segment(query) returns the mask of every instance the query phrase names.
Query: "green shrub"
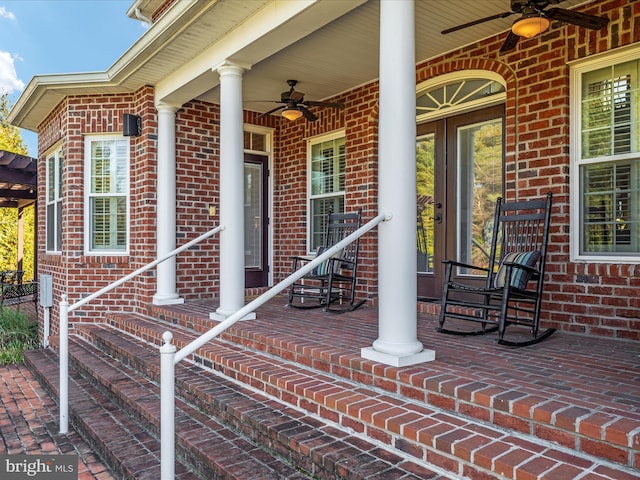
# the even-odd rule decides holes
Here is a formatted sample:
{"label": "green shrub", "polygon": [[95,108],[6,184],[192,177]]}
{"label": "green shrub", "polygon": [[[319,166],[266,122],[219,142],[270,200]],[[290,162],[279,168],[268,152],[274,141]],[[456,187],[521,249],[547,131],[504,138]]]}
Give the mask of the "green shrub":
{"label": "green shrub", "polygon": [[32,321],[23,313],[6,308],[0,307],[0,364],[4,365],[9,364],[21,363],[23,360],[22,351],[38,347],[38,327],[37,323]]}

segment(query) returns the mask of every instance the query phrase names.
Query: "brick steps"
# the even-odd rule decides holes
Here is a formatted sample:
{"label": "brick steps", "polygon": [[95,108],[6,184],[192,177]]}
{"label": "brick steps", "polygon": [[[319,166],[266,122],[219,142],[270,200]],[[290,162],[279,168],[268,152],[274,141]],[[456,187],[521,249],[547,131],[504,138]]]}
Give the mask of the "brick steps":
{"label": "brick steps", "polygon": [[[213,341],[197,352],[195,361],[275,397],[279,400],[318,416],[329,419],[405,454],[409,458],[427,462],[449,472],[456,477],[466,477],[474,479],[503,478],[531,479],[582,478],[639,479],[640,475],[596,456],[575,453],[555,444],[476,420],[467,415],[463,417],[414,399],[411,395],[404,396],[388,392],[378,386],[364,382],[354,383],[333,374],[325,373],[260,352],[253,339],[252,346],[256,352],[225,341]],[[176,325],[180,319],[169,325],[132,315],[115,315],[110,317],[110,322],[119,329],[134,334],[148,342],[159,345],[162,332],[169,330],[173,332],[176,345],[180,348],[196,337],[192,330]],[[281,341],[279,345],[281,357],[287,357]],[[232,338],[238,334],[233,328],[225,338]],[[193,328],[193,321],[188,325]]]}
{"label": "brick steps", "polygon": [[[93,451],[97,453],[120,479],[126,480],[131,479],[160,479],[159,449],[159,442],[145,433],[138,422],[129,417],[119,407],[76,372],[70,370],[69,385],[69,422],[87,441],[91,446]],[[58,356],[50,350],[41,349],[25,352],[25,363],[41,384],[53,396],[59,398],[59,379]],[[176,478],[182,480],[197,480],[197,476],[187,470],[183,465],[176,463]]]}
{"label": "brick steps", "polygon": [[[446,478],[416,463],[389,452],[344,431],[331,427],[288,406],[242,388],[194,365],[184,364],[176,368],[176,387],[193,406],[177,400],[176,431],[179,456],[187,458],[186,464],[197,465],[200,477],[250,480],[318,478],[372,479],[399,478],[409,480]],[[133,414],[154,438],[159,429],[159,402],[156,385],[148,378],[157,379],[159,375],[159,355],[157,349],[138,341],[110,328],[84,326],[79,329],[85,340],[72,336],[70,340],[70,365],[84,376],[89,376],[101,395],[112,394],[121,409]],[[42,371],[47,363],[49,369],[58,367],[52,362],[38,358],[29,365],[39,371],[41,379],[46,382],[50,372]],[[295,464],[294,468],[268,453],[265,448]],[[214,422],[211,417],[220,418],[230,429]],[[144,378],[134,372],[138,369],[150,377]],[[85,341],[91,338],[99,348]],[[107,451],[104,455],[107,459],[114,456]],[[40,355],[54,357],[51,351]],[[113,361],[113,356],[121,359],[123,363]],[[253,443],[260,443],[265,449],[259,448]],[[56,385],[48,385],[53,391]]]}
{"label": "brick steps", "polygon": [[[447,359],[418,367],[398,369],[362,359],[354,346],[367,346],[378,336],[374,310],[369,316],[361,309],[357,314],[334,317],[305,310],[306,322],[301,315],[283,314],[282,304],[261,311],[259,322],[239,322],[222,335],[223,339],[256,351],[295,361],[310,368],[423,403],[439,407],[452,414],[472,418],[546,441],[552,441],[563,447],[627,467],[640,469],[640,402],[634,392],[640,378],[630,358],[635,357],[633,344],[610,344],[611,350],[590,351],[579,338],[563,338],[560,350],[541,346],[545,353],[540,355],[532,348],[511,350],[491,345],[489,351],[477,343],[491,340],[477,337],[460,345],[460,337],[437,334],[438,356],[443,352]],[[170,323],[204,331],[213,326],[206,315],[152,306],[151,314]],[[429,319],[423,317],[424,330],[433,331],[436,326],[427,327]],[[301,324],[309,325],[301,339]],[[566,355],[567,350],[574,350],[574,355]]]}
{"label": "brick steps", "polygon": [[[320,419],[254,391],[244,388],[212,372],[184,362],[176,367],[176,387],[179,395],[202,412],[219,419],[225,424],[242,433],[319,478],[345,478],[354,479],[396,477],[410,479],[436,479],[440,476],[415,462],[408,461],[402,456],[385,451],[374,443],[365,441],[357,436],[323,423]],[[124,336],[119,331],[101,327],[83,327],[80,331],[104,352],[129,364],[157,381],[159,377],[159,355],[156,349],[134,338]],[[172,327],[178,348],[195,337],[192,333],[179,331]],[[150,322],[159,333],[170,326]],[[141,325],[146,321],[139,320]]]}
{"label": "brick steps", "polygon": [[[75,337],[70,337],[69,347],[72,382],[70,390],[70,415],[72,423],[94,446],[121,479],[160,479],[159,420],[159,398],[156,385],[119,364],[91,345]],[[279,459],[270,455],[249,440],[227,428],[196,409],[176,399],[176,443],[177,455],[181,461],[176,461],[176,478],[182,480],[200,479],[269,480],[302,480],[312,478]],[[37,372],[40,382],[56,396],[58,391],[57,356],[51,351],[40,350],[29,353],[27,362],[31,370]]]}

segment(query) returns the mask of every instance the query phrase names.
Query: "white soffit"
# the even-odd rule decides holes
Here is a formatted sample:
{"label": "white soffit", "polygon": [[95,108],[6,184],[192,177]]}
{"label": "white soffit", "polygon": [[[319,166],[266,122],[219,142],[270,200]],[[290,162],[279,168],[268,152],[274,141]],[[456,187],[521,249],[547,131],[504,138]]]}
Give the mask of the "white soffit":
{"label": "white soffit", "polygon": [[[224,60],[252,66],[244,77],[243,93],[247,100],[277,99],[282,91],[287,90],[286,79],[299,79],[300,91],[305,92],[308,99],[323,100],[378,79],[379,0],[181,0],[174,3],[150,28],[146,33],[105,72],[58,75],[37,75],[29,84],[10,113],[9,120],[12,124],[35,131],[38,125],[66,95],[132,92],[145,85],[155,86],[159,98],[177,105],[195,98],[214,102],[217,97],[218,74],[211,70]],[[509,10],[509,0],[416,0],[416,61],[421,62],[509,30],[517,15],[490,21],[446,35],[439,33],[444,29]],[[569,8],[594,1],[567,0],[553,6]],[[264,112],[274,105],[255,103],[246,107]],[[152,6],[153,0],[140,0],[140,5]],[[487,56],[499,59],[499,52],[487,52]],[[553,21],[552,28],[564,28]]]}

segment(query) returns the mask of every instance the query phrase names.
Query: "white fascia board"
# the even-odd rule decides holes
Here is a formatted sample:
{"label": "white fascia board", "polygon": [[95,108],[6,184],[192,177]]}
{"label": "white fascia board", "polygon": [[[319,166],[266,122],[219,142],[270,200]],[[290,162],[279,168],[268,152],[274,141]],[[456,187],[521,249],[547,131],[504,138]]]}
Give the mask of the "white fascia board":
{"label": "white fascia board", "polygon": [[108,70],[110,78],[117,83],[124,83],[129,76],[140,68],[169,42],[198,17],[204,14],[212,6],[218,1],[207,2],[201,1],[181,1],[176,3],[149,28]]}
{"label": "white fascia board", "polygon": [[54,105],[67,94],[82,94],[101,93],[116,88],[110,80],[108,74],[104,72],[92,72],[88,73],[81,73],[38,75],[33,77],[11,109],[6,120],[11,124],[34,132],[38,125],[32,125],[28,118],[30,113],[39,106],[42,98],[48,94],[55,93],[56,101],[45,103]]}
{"label": "white fascia board", "polygon": [[130,48],[105,72],[74,73],[34,76],[13,106],[7,118],[10,124],[32,131],[36,131],[38,124],[59,102],[65,96],[80,91],[85,94],[100,93],[107,91],[129,91],[122,84],[131,74],[139,69],[148,59],[151,51],[162,47],[171,37],[173,29],[180,27],[202,12],[203,7],[216,2],[192,1],[179,1],[166,13]]}

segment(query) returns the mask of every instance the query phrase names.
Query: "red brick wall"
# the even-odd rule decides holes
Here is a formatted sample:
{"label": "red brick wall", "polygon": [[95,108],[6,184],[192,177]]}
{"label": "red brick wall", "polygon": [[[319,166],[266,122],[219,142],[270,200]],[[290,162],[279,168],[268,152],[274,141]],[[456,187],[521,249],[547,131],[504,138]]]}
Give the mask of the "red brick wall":
{"label": "red brick wall", "polygon": [[[40,182],[38,186],[38,263],[38,274],[53,274],[54,298],[52,333],[57,332],[58,304],[65,293],[72,304],[155,259],[155,237],[156,135],[157,127],[152,88],[146,87],[131,95],[78,96],[65,99],[45,120],[39,128],[39,151],[38,174],[40,179],[46,179],[46,154],[54,147],[62,147],[63,165],[63,251],[59,254],[46,254],[46,182]],[[122,133],[122,116],[125,112],[142,116],[143,135],[131,138],[130,229],[130,256],[84,255],[84,134]],[[132,310],[146,305],[155,291],[155,280],[152,274],[132,280],[125,285],[77,310],[70,321],[98,318],[105,306],[118,310]]]}
{"label": "red brick wall", "polygon": [[[274,273],[277,281],[291,273],[291,256],[305,254],[307,247],[307,139],[344,128],[346,141],[345,211],[363,210],[363,223],[377,216],[377,144],[376,140],[377,124],[377,86],[373,84],[331,100],[345,104],[345,110],[323,110],[318,121],[310,123],[303,119],[292,122],[280,119],[280,141],[275,164],[274,232],[275,246]],[[360,298],[373,298],[376,292],[376,267],[375,232],[362,238],[360,250],[361,278],[356,289]]]}
{"label": "red brick wall", "polygon": [[541,196],[549,190],[554,193],[554,204],[543,320],[548,325],[574,332],[623,338],[640,339],[640,300],[638,293],[640,270],[639,265],[579,263],[569,261],[569,220],[570,216],[569,191],[570,142],[569,73],[568,62],[640,41],[640,3],[627,0],[598,1],[580,10],[586,13],[607,16],[610,20],[609,28],[601,31],[593,31],[553,22],[550,29],[539,37],[519,42],[518,48],[500,56],[499,50],[506,33],[418,66],[417,82],[454,71],[469,69],[486,69],[500,74],[507,82],[506,118],[506,197],[524,198]]}
{"label": "red brick wall", "polygon": [[[582,12],[610,17],[609,29],[593,31],[553,22],[550,29],[538,38],[520,41],[517,49],[502,55],[498,53],[506,33],[418,65],[416,75],[416,83],[444,74],[472,69],[486,70],[500,74],[506,82],[507,90],[505,135],[506,139],[506,195],[508,199],[538,197],[550,190],[554,193],[553,221],[543,317],[544,324],[573,332],[623,338],[640,339],[640,299],[637,294],[640,283],[640,266],[619,264],[583,264],[569,261],[569,117],[569,61],[640,41],[640,3],[627,0],[612,0],[587,6]],[[276,177],[280,187],[276,192],[276,218],[277,260],[275,268],[278,279],[289,272],[289,256],[303,251],[306,245],[306,161],[305,138],[345,127],[347,142],[347,210],[363,206],[365,221],[376,215],[377,196],[377,83],[372,83],[333,100],[346,102],[347,108],[333,117],[323,113],[322,120],[313,124],[302,122],[282,123],[282,144],[276,163]],[[377,293],[375,232],[363,241],[363,278],[359,287],[360,293],[373,297]]]}
{"label": "red brick wall", "polygon": [[[192,102],[183,107],[176,115],[176,188],[177,224],[176,241],[179,246],[219,225],[219,216],[211,217],[209,213],[209,206],[219,207],[219,106],[196,102]],[[218,239],[214,236],[177,257],[177,283],[179,287],[179,294],[186,299],[201,298],[210,298],[219,291]]]}
{"label": "red brick wall", "polygon": [[[416,76],[417,83],[436,76],[468,69],[481,69],[499,73],[506,80],[506,185],[508,198],[541,196],[550,189],[554,192],[553,222],[543,322],[573,332],[640,339],[639,266],[632,265],[570,263],[569,258],[569,61],[640,41],[640,2],[612,0],[585,6],[586,13],[605,14],[612,20],[608,30],[594,32],[555,23],[540,37],[520,42],[518,48],[504,55],[498,53],[505,34],[418,65]],[[156,211],[157,123],[151,87],[132,94],[68,98],[41,124],[39,178],[45,178],[44,152],[61,140],[65,159],[65,250],[62,256],[44,255],[44,228],[39,228],[40,272],[55,274],[56,302],[62,292],[68,292],[72,302],[155,258],[155,225]],[[306,251],[307,179],[307,138],[344,128],[346,137],[346,209],[353,210],[362,207],[365,222],[377,215],[377,81],[330,100],[345,102],[346,110],[324,110],[318,122],[290,121],[272,117],[258,121],[254,112],[245,112],[245,122],[274,127],[273,208],[273,280],[279,281],[290,272],[290,256]],[[132,138],[131,257],[88,257],[83,255],[83,133],[120,132],[122,113],[142,114],[143,136]],[[219,108],[215,105],[194,101],[184,105],[176,115],[177,203],[177,240],[178,246],[216,226],[219,218],[209,216],[209,206],[218,206],[219,161]],[[177,260],[178,293],[188,300],[218,295],[218,241],[214,238],[183,254]],[[155,274],[148,274],[95,304],[114,304],[126,291],[125,302],[117,301],[116,308],[144,308],[155,292]],[[361,273],[357,294],[375,302],[377,286],[375,229],[362,240]],[[39,225],[44,226],[44,185],[39,185]],[[96,317],[95,308],[85,307],[77,316]]]}

